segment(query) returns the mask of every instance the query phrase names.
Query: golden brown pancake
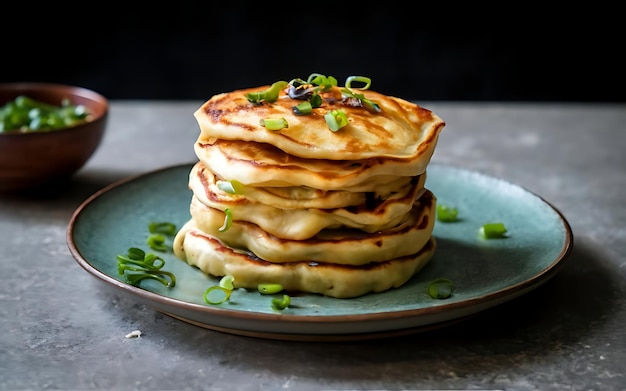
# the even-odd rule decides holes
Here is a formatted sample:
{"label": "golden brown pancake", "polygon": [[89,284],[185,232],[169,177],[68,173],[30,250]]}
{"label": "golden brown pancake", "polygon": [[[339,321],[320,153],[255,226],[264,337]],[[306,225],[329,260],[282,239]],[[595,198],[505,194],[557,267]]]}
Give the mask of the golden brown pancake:
{"label": "golden brown pancake", "polygon": [[[389,183],[383,184],[377,184],[373,181],[367,183],[369,189],[365,191],[331,190],[324,190],[307,186],[295,186],[275,187],[243,185],[239,180],[239,193],[229,195],[233,199],[245,198],[250,201],[285,209],[310,208],[329,209],[368,204],[374,201],[384,200],[393,195],[404,195],[416,186],[415,181],[419,181],[417,186],[423,187],[427,176],[423,174],[416,177],[402,176]],[[225,192],[219,188],[220,182],[229,182],[220,179],[210,170],[205,167],[201,162],[197,162],[191,169],[189,179],[189,187],[203,202],[208,203],[204,198],[213,197],[215,193],[224,196]]]}
{"label": "golden brown pancake", "polygon": [[[281,91],[276,101],[257,104],[248,101],[245,94],[267,90],[269,85],[215,95],[203,104],[194,114],[199,124],[201,132],[199,141],[204,143],[214,139],[251,141],[275,146],[290,155],[309,159],[360,160],[378,157],[401,159],[420,167],[416,173],[420,173],[428,162],[435,147],[438,135],[445,123],[436,114],[414,103],[370,90],[355,90],[380,106],[380,113],[373,113],[354,103],[353,99],[328,99],[321,107],[314,109],[311,115],[294,115],[293,106],[299,102],[289,97],[286,90]],[[349,125],[335,132],[330,131],[324,119],[326,112],[342,109],[349,119]],[[275,131],[265,129],[259,122],[265,118],[287,118],[288,128]]]}
{"label": "golden brown pancake", "polygon": [[279,263],[303,261],[303,260],[342,264],[361,265],[374,262],[379,262],[415,253],[430,239],[435,219],[435,199],[431,191],[426,191],[422,197],[415,202],[412,209],[399,224],[387,229],[369,233],[359,229],[348,228],[343,226],[332,229],[325,229],[306,239],[286,239],[273,235],[258,225],[245,220],[234,220],[228,230],[220,231],[226,217],[222,211],[204,205],[195,198],[192,200],[190,208],[192,219],[196,228],[220,240],[227,246],[252,252],[258,257],[267,261]]}
{"label": "golden brown pancake", "polygon": [[411,211],[415,202],[425,191],[423,186],[426,174],[414,178],[413,184],[402,192],[393,194],[383,200],[373,200],[369,203],[336,208],[283,208],[252,201],[243,195],[233,195],[212,187],[207,183],[201,181],[204,177],[190,176],[190,181],[194,194],[191,211],[194,218],[201,218],[207,207],[222,212],[229,208],[233,221],[245,221],[254,223],[270,234],[285,239],[302,240],[310,238],[323,229],[345,227],[358,229],[367,232],[376,232],[391,228],[403,222]]}
{"label": "golden brown pancake", "polygon": [[[219,177],[238,181],[245,185],[269,187],[281,187],[304,186],[324,190],[338,190],[358,192],[374,191],[378,188],[393,184],[404,177],[410,177],[424,173],[428,161],[417,162],[395,159],[375,158],[352,161],[348,160],[306,159],[288,155],[271,145],[252,142],[225,140],[213,140],[209,142],[198,141],[194,146],[196,154],[205,167]],[[430,160],[430,154],[421,158]]]}
{"label": "golden brown pancake", "polygon": [[288,292],[298,292],[315,293],[338,298],[353,298],[372,292],[380,292],[399,287],[405,283],[431,260],[436,248],[436,240],[431,237],[428,241],[417,253],[382,262],[358,266],[303,261],[287,263],[273,263],[262,260],[251,253],[234,249],[224,245],[220,240],[195,228],[191,219],[181,230],[177,236],[174,245],[175,253],[189,264],[198,268],[207,274],[218,277],[228,275],[234,277],[234,287],[256,290],[258,285],[264,283],[280,284]]}

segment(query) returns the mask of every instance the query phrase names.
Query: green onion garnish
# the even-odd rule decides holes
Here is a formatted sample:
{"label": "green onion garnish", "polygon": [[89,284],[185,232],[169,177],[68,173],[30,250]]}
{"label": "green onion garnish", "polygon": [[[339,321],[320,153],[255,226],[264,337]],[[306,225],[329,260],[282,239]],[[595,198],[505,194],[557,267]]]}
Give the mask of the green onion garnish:
{"label": "green onion garnish", "polygon": [[300,103],[297,105],[292,107],[294,114],[299,115],[306,115],[311,114],[312,110],[312,105],[310,101],[307,101]]}
{"label": "green onion garnish", "polygon": [[212,305],[216,305],[221,304],[229,300],[231,295],[232,291],[231,289],[227,289],[218,285],[216,285],[208,288],[203,295],[204,301],[208,304]]}
{"label": "green onion garnish", "polygon": [[170,222],[151,222],[148,227],[149,231],[152,234],[147,238],[146,243],[150,248],[155,250],[165,252],[171,248],[166,244],[166,236],[174,236],[176,233],[176,225]]}
{"label": "green onion garnish", "polygon": [[261,119],[259,124],[269,130],[280,130],[284,128],[288,128],[288,123],[286,119],[284,118],[269,118],[265,119]]}
{"label": "green onion garnish", "polygon": [[352,81],[353,82],[360,82],[366,84],[362,87],[358,89],[364,90],[369,89],[371,85],[371,79],[367,77],[361,76],[351,76],[347,78],[345,83],[345,87],[350,88],[351,88]]}
{"label": "green onion garnish", "polygon": [[289,306],[290,304],[290,296],[286,294],[285,294],[280,298],[272,298],[272,308],[279,311],[283,310]]}
{"label": "green onion garnish", "polygon": [[281,292],[284,288],[281,284],[265,283],[260,283],[262,284],[258,284],[257,289],[261,294],[273,294]]}
{"label": "green onion garnish", "polygon": [[232,180],[228,181],[218,180],[217,183],[217,187],[221,190],[227,193],[232,194],[243,194],[244,192],[244,185],[240,183],[240,182],[236,180]]}
{"label": "green onion garnish", "polygon": [[265,99],[266,93],[265,91],[260,91],[258,92],[254,92],[246,93],[246,99],[252,103],[259,104]]}
{"label": "green onion garnish", "polygon": [[[368,90],[371,85],[371,78],[363,76],[349,76],[346,80],[344,88],[338,89],[337,78],[316,73],[311,73],[306,81],[299,78],[294,78],[290,82],[280,81],[276,82],[266,91],[246,93],[246,98],[253,103],[260,104],[264,101],[273,102],[277,100],[281,91],[287,86],[289,86],[287,93],[288,98],[305,101],[292,107],[293,112],[297,115],[308,115],[312,113],[314,108],[321,107],[324,99],[320,94],[334,89],[338,90],[343,94],[344,104],[356,107],[360,106],[372,113],[380,113],[381,109],[379,105],[367,98],[362,94],[356,93],[350,90],[354,83],[363,83],[361,87],[354,87],[360,90]],[[346,113],[342,109],[328,111],[324,116],[326,122],[331,131],[335,132],[349,123]],[[279,130],[288,128],[289,124],[285,118],[268,118],[260,120],[260,125],[269,130]],[[334,101],[334,97],[328,98]]]}
{"label": "green onion garnish", "polygon": [[273,83],[270,88],[266,91],[265,100],[265,101],[269,102],[273,102],[277,100],[279,96],[281,90],[285,88],[288,84],[286,81],[280,81]]}
{"label": "green onion garnish", "polygon": [[284,87],[289,84],[285,81],[277,81],[270,86],[270,88],[264,91],[248,93],[244,96],[252,103],[259,104],[264,101],[269,102],[274,102],[278,99],[280,92]]}
{"label": "green onion garnish", "polygon": [[314,108],[319,107],[321,106],[323,102],[323,98],[318,94],[313,94],[310,99],[311,106]]}
{"label": "green onion garnish", "polygon": [[322,83],[326,78],[326,76],[318,73],[311,73],[308,77],[306,82],[309,84],[313,84],[318,85],[322,84]]}
{"label": "green onion garnish", "polygon": [[502,222],[497,222],[495,223],[487,223],[482,226],[479,231],[481,235],[485,238],[489,239],[496,238],[501,238],[506,237],[507,228],[505,226]]}
{"label": "green onion garnish", "polygon": [[117,255],[118,274],[124,276],[125,280],[132,285],[137,286],[145,279],[153,279],[168,287],[174,287],[176,283],[176,279],[174,274],[160,269],[165,265],[165,261],[160,257],[152,253],[146,253],[138,248],[130,247],[126,255]]}
{"label": "green onion garnish", "polygon": [[204,301],[208,304],[213,305],[221,304],[228,301],[234,289],[234,277],[230,275],[226,275],[221,278],[218,285],[212,286],[207,289],[204,293],[203,297]]}
{"label": "green onion garnish", "polygon": [[347,116],[343,110],[334,110],[327,112],[324,116],[326,122],[331,131],[335,132],[342,128],[348,124],[348,120]]}
{"label": "green onion garnish", "polygon": [[316,73],[312,73],[307,79],[307,83],[319,86],[322,88],[322,91],[325,91],[334,87],[338,85],[337,79],[331,76],[327,76]]}
{"label": "green onion garnish", "polygon": [[430,297],[434,299],[446,299],[452,296],[452,294],[455,288],[453,283],[451,280],[444,278],[437,278],[429,283],[427,287],[427,291]]}
{"label": "green onion garnish", "polygon": [[123,265],[127,265],[131,264],[153,270],[159,270],[165,265],[165,261],[160,257],[152,253],[146,253],[141,249],[134,247],[128,248],[127,255],[117,255],[117,259],[119,260],[118,267],[122,263]]}
{"label": "green onion garnish", "polygon": [[234,288],[234,277],[230,275],[225,275],[227,276],[224,276],[220,279],[219,286],[226,289],[233,290]]}
{"label": "green onion garnish", "polygon": [[156,233],[148,236],[146,243],[150,248],[159,251],[166,252],[169,248],[165,243],[166,239],[164,235],[162,234]]}
{"label": "green onion garnish", "polygon": [[170,222],[153,222],[149,224],[149,232],[152,233],[160,233],[166,235],[173,236],[176,232],[176,225]]}
{"label": "green onion garnish", "polygon": [[231,209],[227,208],[224,210],[225,216],[223,225],[219,228],[219,232],[223,232],[227,230],[231,227],[233,218],[232,219],[232,214]]}
{"label": "green onion garnish", "polygon": [[379,105],[372,101],[368,99],[362,94],[355,93],[347,88],[344,88],[340,91],[346,96],[358,100],[361,105],[370,112],[377,113],[381,112]]}
{"label": "green onion garnish", "polygon": [[13,100],[0,107],[0,133],[23,133],[39,131],[47,131],[56,130],[65,127],[70,127],[87,121],[90,117],[86,107],[83,105],[73,105],[68,98],[63,99],[58,106],[33,99],[24,95],[19,95]]}
{"label": "green onion garnish", "polygon": [[437,204],[436,210],[437,220],[444,222],[451,222],[458,221],[458,210],[456,207],[452,207],[445,205],[441,204]]}

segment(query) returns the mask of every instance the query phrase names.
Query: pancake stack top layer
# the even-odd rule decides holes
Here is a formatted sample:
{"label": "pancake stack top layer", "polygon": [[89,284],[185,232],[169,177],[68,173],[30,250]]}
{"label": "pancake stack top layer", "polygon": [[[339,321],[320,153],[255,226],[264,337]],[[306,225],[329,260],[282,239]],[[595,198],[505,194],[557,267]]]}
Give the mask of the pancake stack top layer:
{"label": "pancake stack top layer", "polygon": [[[335,78],[314,74],[309,78],[215,95],[194,112],[201,131],[194,148],[199,160],[190,172],[189,186],[193,194],[190,206],[191,218],[176,236],[173,249],[179,258],[213,276],[233,275],[235,287],[254,289],[261,283],[280,283],[287,291],[314,293],[340,298],[356,297],[371,292],[380,292],[403,285],[430,261],[437,245],[432,235],[436,197],[424,186],[427,168],[445,123],[434,113],[408,101],[369,90],[368,78],[347,79],[346,86],[338,86]],[[353,81],[365,84],[360,88],[351,87]]]}

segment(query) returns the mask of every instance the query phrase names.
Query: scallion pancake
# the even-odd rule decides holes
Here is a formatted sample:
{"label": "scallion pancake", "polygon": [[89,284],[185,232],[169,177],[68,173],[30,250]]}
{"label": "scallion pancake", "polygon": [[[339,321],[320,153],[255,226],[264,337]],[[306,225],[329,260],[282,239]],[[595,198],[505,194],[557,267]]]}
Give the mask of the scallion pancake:
{"label": "scallion pancake", "polygon": [[[360,160],[380,157],[391,159],[400,159],[419,167],[418,174],[426,166],[432,154],[440,131],[444,126],[444,121],[431,111],[409,101],[370,90],[354,90],[379,107],[380,112],[370,112],[352,98],[342,99],[338,89],[325,98],[323,104],[308,115],[295,115],[293,107],[302,101],[288,97],[287,88],[280,91],[276,101],[257,104],[249,101],[245,94],[265,91],[269,85],[214,95],[194,113],[201,131],[199,141],[203,143],[213,139],[250,141],[275,146],[287,154],[307,159]],[[339,131],[331,131],[324,118],[325,114],[334,110],[343,110],[350,123]],[[289,126],[279,130],[268,130],[261,124],[264,119],[285,118]]]}
{"label": "scallion pancake", "polygon": [[357,192],[367,192],[398,181],[402,177],[409,177],[424,174],[428,161],[418,165],[396,159],[374,158],[356,161],[321,159],[305,159],[289,155],[271,145],[258,143],[228,140],[212,140],[205,142],[195,142],[194,149],[196,154],[205,167],[221,178],[228,180],[235,180],[245,185],[261,187],[281,187],[304,186],[322,190],[337,190]]}
{"label": "scallion pancake", "polygon": [[329,263],[359,265],[384,261],[417,252],[428,240],[432,233],[435,220],[435,197],[428,190],[414,205],[412,209],[399,224],[388,229],[370,233],[357,229],[342,227],[321,230],[315,235],[306,239],[285,239],[276,236],[254,223],[244,220],[233,220],[228,229],[222,230],[225,219],[225,212],[204,205],[195,199],[191,202],[190,209],[193,222],[195,228],[222,241],[228,246],[252,252],[258,257],[271,262],[284,263],[309,260]]}
{"label": "scallion pancake", "polygon": [[234,199],[244,198],[250,201],[285,209],[315,208],[322,209],[328,209],[370,204],[384,200],[393,195],[399,195],[403,196],[413,189],[417,180],[417,186],[423,187],[426,178],[425,174],[414,177],[399,177],[391,183],[377,186],[373,183],[368,191],[323,190],[305,186],[274,187],[250,186],[217,178],[214,173],[207,169],[201,162],[197,162],[191,169],[189,177],[189,186],[196,196],[203,200],[215,193],[225,197],[225,190],[219,187],[228,188],[232,187],[235,193],[228,195]]}
{"label": "scallion pancake", "polygon": [[[305,80],[297,78],[269,85],[217,94],[206,101],[193,113],[201,130],[193,146],[198,162],[190,171],[188,186],[193,192],[189,205],[190,219],[174,238],[174,254],[212,277],[233,276],[235,287],[253,289],[262,283],[280,284],[289,292],[315,293],[338,298],[350,298],[402,286],[431,260],[436,247],[433,233],[437,197],[425,187],[427,168],[445,123],[437,115],[415,103],[371,90],[370,79],[358,76],[347,78],[345,86],[339,86],[335,78],[314,74]],[[353,82],[364,82],[363,88],[353,88]]]}
{"label": "scallion pancake", "polygon": [[229,210],[233,221],[245,221],[254,223],[269,233],[280,238],[298,240],[302,240],[310,238],[322,230],[343,227],[358,229],[368,233],[382,231],[400,224],[414,207],[414,203],[425,191],[423,186],[425,175],[416,178],[407,192],[393,194],[383,200],[373,200],[368,204],[355,205],[343,208],[283,208],[251,201],[243,195],[233,195],[219,190],[215,191],[210,187],[192,180],[194,195],[191,204],[192,217],[201,219],[207,208],[215,209],[221,212]]}
{"label": "scallion pancake", "polygon": [[179,232],[174,243],[174,250],[177,256],[189,264],[198,268],[206,274],[219,277],[228,275],[234,278],[234,287],[256,290],[259,284],[265,283],[280,284],[289,293],[302,292],[320,294],[337,298],[352,298],[373,292],[380,292],[399,287],[404,284],[430,261],[435,252],[436,242],[433,236],[417,253],[386,261],[358,266],[306,261],[287,263],[273,263],[262,260],[248,252],[234,249],[223,244],[220,240],[193,227],[193,221],[189,221]]}

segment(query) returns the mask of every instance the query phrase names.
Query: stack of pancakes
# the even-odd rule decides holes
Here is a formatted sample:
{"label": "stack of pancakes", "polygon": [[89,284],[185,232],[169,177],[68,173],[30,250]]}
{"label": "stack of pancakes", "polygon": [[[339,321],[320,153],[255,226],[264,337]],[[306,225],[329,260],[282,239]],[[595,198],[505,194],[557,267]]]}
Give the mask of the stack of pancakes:
{"label": "stack of pancakes", "polygon": [[[281,284],[286,291],[313,293],[339,298],[350,298],[400,287],[427,264],[433,256],[436,245],[432,232],[434,226],[436,197],[424,186],[427,167],[435,148],[439,134],[445,124],[438,116],[414,103],[367,89],[359,89],[346,96],[347,88],[336,86],[319,93],[323,102],[308,114],[297,113],[293,110],[303,97],[293,98],[294,84],[290,83],[278,93],[278,99],[252,102],[247,97],[269,90],[270,85],[214,95],[194,113],[201,131],[193,148],[199,160],[190,171],[189,186],[193,194],[190,205],[191,218],[179,231],[174,242],[174,251],[178,257],[213,277],[234,276],[234,287],[254,289],[261,283]],[[335,110],[342,110],[349,123],[337,130],[330,130],[324,115]],[[285,119],[285,128],[269,130],[262,124],[269,119]]]}

